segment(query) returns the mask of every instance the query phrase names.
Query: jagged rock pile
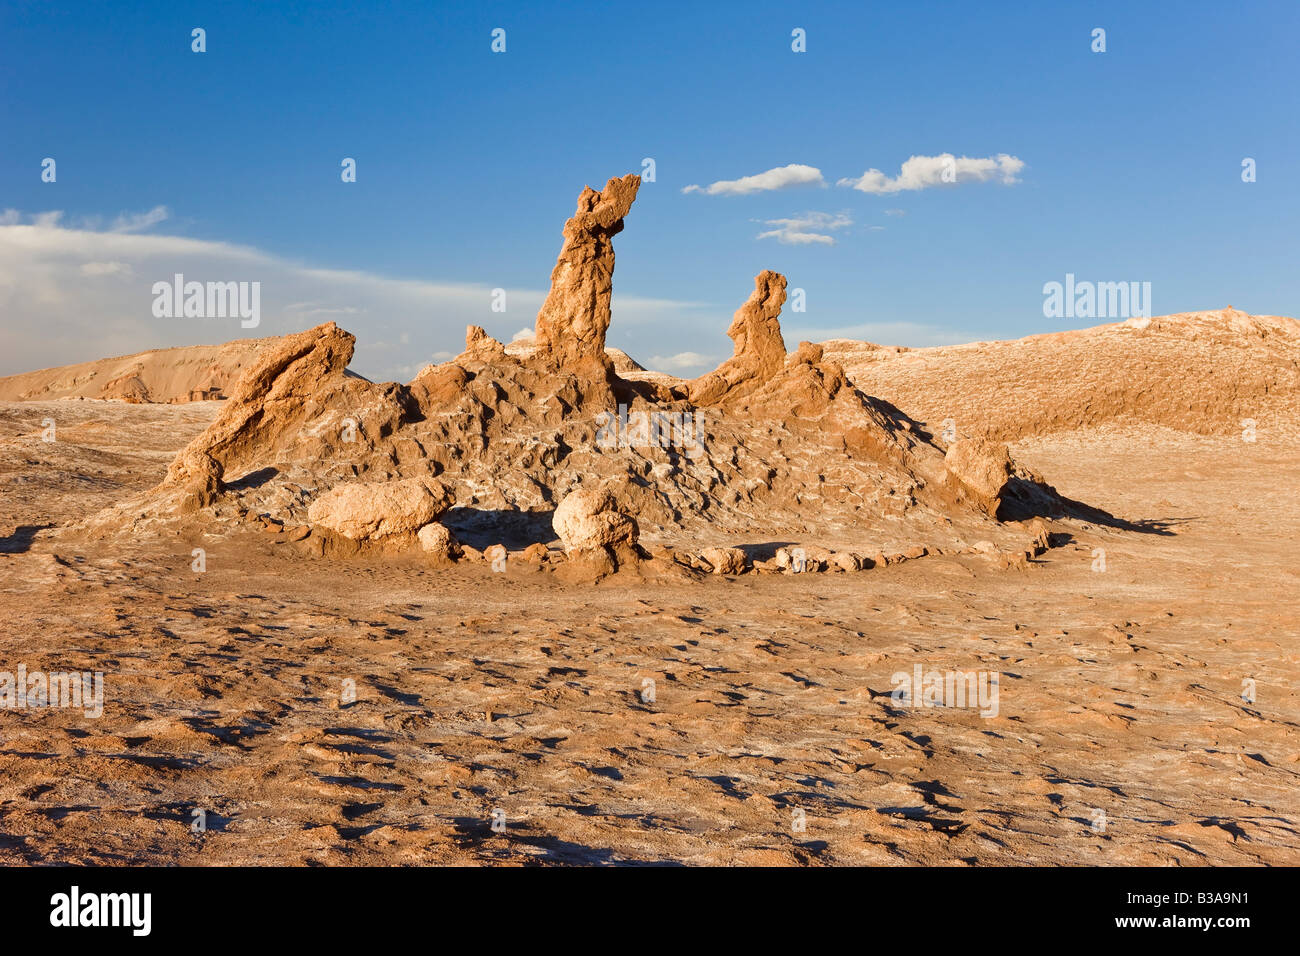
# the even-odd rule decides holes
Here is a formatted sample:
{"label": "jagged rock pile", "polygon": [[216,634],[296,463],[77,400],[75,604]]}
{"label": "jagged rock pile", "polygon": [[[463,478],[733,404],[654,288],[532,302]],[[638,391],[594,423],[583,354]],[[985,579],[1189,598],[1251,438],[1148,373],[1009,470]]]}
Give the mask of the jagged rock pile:
{"label": "jagged rock pile", "polygon": [[[785,277],[765,270],[729,328],[736,354],[713,372],[688,382],[623,379],[606,353],[616,236],[636,196],[639,177],[626,176],[581,194],[576,214],[567,222],[550,292],[537,318],[534,348],[510,351],[478,327],[469,327],[464,353],[448,363],[426,367],[410,384],[377,384],[345,375],[356,340],[332,322],[286,338],[245,372],[219,418],[178,456],[162,484],[143,501],[129,502],[98,526],[125,524],[138,531],[179,520],[199,521],[211,532],[267,516],[285,527],[304,525],[329,542],[420,549],[448,560],[463,552],[453,532],[550,540],[550,518],[570,557],[616,565],[639,556],[638,533],[666,541],[709,536],[715,541],[812,534],[887,537],[930,531],[976,533],[992,516],[1049,511],[1059,499],[1038,478],[1010,461],[1004,446],[964,439],[946,447],[893,408],[859,392],[819,347],[805,342],[787,356],[779,325]],[[713,548],[704,562],[720,574],[746,568],[745,552]],[[842,565],[864,566],[859,558],[843,558]]]}

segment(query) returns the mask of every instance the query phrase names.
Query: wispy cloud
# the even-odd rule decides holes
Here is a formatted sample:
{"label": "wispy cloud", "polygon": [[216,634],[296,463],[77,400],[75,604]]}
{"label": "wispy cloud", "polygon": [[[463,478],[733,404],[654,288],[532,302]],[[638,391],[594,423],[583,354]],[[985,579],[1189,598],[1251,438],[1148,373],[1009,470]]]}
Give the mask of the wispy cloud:
{"label": "wispy cloud", "polygon": [[117,216],[109,230],[115,232],[136,232],[165,221],[170,217],[166,206],[159,205],[143,213],[135,214],[124,214]]}
{"label": "wispy cloud", "polygon": [[769,220],[765,220],[764,224],[775,228],[759,233],[757,239],[774,238],[785,244],[800,245],[817,244],[834,245],[835,239],[827,232],[848,227],[854,223],[847,213],[807,212],[790,218]]}
{"label": "wispy cloud", "polygon": [[877,195],[919,190],[936,186],[988,181],[996,179],[1007,185],[1019,182],[1018,176],[1025,164],[1021,159],[1004,153],[984,158],[956,157],[949,152],[934,156],[912,156],[903,163],[898,176],[890,178],[878,169],[869,169],[861,177],[839,179],[838,185],[851,187],[859,191]]}
{"label": "wispy cloud", "polygon": [[717,181],[706,187],[691,185],[684,188],[683,193],[703,192],[709,195],[742,195],[760,192],[777,190],[802,185],[825,185],[821,171],[815,167],[797,164],[792,164],[781,167],[777,167],[758,174],[744,177],[734,180]]}

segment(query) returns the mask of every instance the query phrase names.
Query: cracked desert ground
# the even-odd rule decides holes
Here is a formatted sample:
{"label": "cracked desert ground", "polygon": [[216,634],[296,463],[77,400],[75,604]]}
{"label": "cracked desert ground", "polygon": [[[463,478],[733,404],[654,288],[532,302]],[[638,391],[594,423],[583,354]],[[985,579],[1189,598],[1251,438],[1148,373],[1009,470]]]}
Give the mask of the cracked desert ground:
{"label": "cracked desert ground", "polygon": [[[0,404],[2,659],[106,673],[103,717],[54,708],[0,714],[0,863],[541,864],[1293,864],[1300,862],[1297,620],[1300,456],[1294,430],[1209,436],[1152,425],[1106,423],[1013,441],[1011,451],[1064,494],[1134,523],[1127,530],[1067,517],[1048,522],[1057,545],[1019,567],[1002,567],[982,555],[940,554],[856,573],[709,575],[665,572],[653,561],[585,585],[515,562],[499,574],[482,561],[432,569],[415,557],[308,557],[281,533],[100,541],[50,533],[159,482],[176,453],[218,415],[221,402],[160,405],[84,400]],[[1000,712],[895,706],[890,675],[919,661],[936,668],[978,668],[1001,673]],[[191,571],[192,548],[206,547],[206,572]],[[340,707],[340,686],[354,679],[357,701]],[[58,442],[41,441],[45,418],[59,422]],[[206,832],[191,832],[195,808],[206,812]],[[653,703],[641,699],[644,679],[656,682]],[[1105,549],[1106,571],[1093,571],[1096,548]]]}

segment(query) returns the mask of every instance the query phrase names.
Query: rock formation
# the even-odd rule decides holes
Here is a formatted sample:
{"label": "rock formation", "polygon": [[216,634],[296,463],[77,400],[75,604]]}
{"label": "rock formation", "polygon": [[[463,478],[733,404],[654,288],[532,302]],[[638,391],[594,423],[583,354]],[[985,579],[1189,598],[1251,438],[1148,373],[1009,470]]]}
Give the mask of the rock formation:
{"label": "rock formation", "polygon": [[[109,534],[184,519],[210,532],[272,522],[278,528],[316,528],[306,546],[312,553],[350,553],[366,541],[419,551],[440,562],[509,540],[511,548],[532,546],[536,563],[588,579],[645,560],[637,542],[643,534],[707,549],[723,540],[795,540],[828,527],[867,533],[876,548],[911,549],[917,527],[953,536],[992,537],[987,525],[1010,495],[1029,516],[1065,506],[1035,477],[972,446],[951,453],[898,410],[859,391],[820,346],[804,343],[787,356],[778,320],[787,281],[777,272],[763,271],[729,327],[735,355],[713,372],[689,383],[645,371],[629,360],[616,371],[606,349],[614,257],[611,243],[636,195],[639,179],[612,178],[601,192],[584,188],[564,241],[531,347],[504,346],[476,325],[467,328],[465,352],[448,362],[424,368],[408,385],[372,383],[347,374],[355,338],[331,323],[268,343],[240,378],[217,419],[178,455],[159,489],[96,520]],[[687,564],[691,570],[735,574],[765,562],[726,548]],[[552,531],[565,544],[565,559],[546,557]],[[838,569],[861,561],[813,561]],[[616,394],[619,420],[610,421]]]}
{"label": "rock formation", "polygon": [[586,380],[609,381],[613,371],[604,350],[606,334],[611,318],[612,281],[615,259],[612,238],[624,229],[624,219],[636,197],[641,178],[635,174],[609,180],[602,191],[585,188],[579,198],[575,215],[564,224],[564,242],[551,276],[551,289],[536,319],[536,355],[557,368]]}
{"label": "rock formation", "polygon": [[695,405],[720,405],[749,393],[777,373],[786,362],[786,350],[779,323],[779,315],[786,297],[786,278],[776,272],[765,270],[755,277],[755,291],[735,314],[727,333],[734,343],[734,355],[712,372],[685,384],[688,401]]}
{"label": "rock formation", "polygon": [[281,339],[278,347],[263,356],[243,374],[221,416],[183,451],[162,485],[189,484],[194,460],[204,454],[216,462],[225,476],[239,473],[241,465],[257,466],[286,434],[297,432],[314,409],[312,399],[317,393],[341,384],[354,347],[355,337],[330,323]]}
{"label": "rock formation", "polygon": [[949,473],[963,489],[971,495],[976,505],[990,515],[996,515],[1007,483],[1013,474],[1013,465],[1006,445],[979,438],[962,438],[949,446],[945,456],[945,465]]}

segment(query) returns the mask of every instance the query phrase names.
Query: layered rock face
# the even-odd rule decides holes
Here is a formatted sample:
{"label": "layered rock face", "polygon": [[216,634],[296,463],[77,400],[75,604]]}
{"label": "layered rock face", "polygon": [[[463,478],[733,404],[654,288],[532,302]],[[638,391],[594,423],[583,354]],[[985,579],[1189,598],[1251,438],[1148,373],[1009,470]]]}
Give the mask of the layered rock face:
{"label": "layered rock face", "polygon": [[[888,540],[905,526],[988,535],[987,524],[1009,497],[1035,495],[1034,509],[1055,507],[1055,494],[1013,463],[969,445],[951,453],[899,411],[860,392],[820,347],[806,342],[787,355],[778,322],[787,280],[777,272],[763,271],[729,327],[735,354],[714,371],[693,381],[637,377],[639,366],[629,360],[621,377],[606,354],[614,257],[611,242],[635,198],[639,179],[628,175],[582,191],[529,349],[508,349],[476,325],[467,330],[465,352],[450,362],[424,368],[409,384],[377,384],[346,375],[355,339],[332,322],[268,345],[239,380],[219,418],[177,457],[162,485],[142,501],[128,502],[98,524],[123,531],[182,518],[203,523],[207,533],[264,517],[290,528],[309,524],[341,541],[405,541],[442,561],[459,553],[456,537],[481,548],[511,533],[532,544],[559,536],[574,565],[586,562],[597,575],[638,557],[637,537],[687,538],[703,547],[754,535],[773,541],[834,527]],[[744,554],[721,549],[706,561],[722,575],[748,566]]]}
{"label": "layered rock face", "polygon": [[556,367],[586,380],[609,381],[614,374],[605,352],[605,340],[611,317],[612,282],[615,260],[612,238],[624,229],[624,219],[637,195],[641,177],[632,175],[610,179],[602,191],[585,188],[579,197],[576,214],[565,223],[563,245],[551,276],[551,289],[536,319],[537,356]]}

